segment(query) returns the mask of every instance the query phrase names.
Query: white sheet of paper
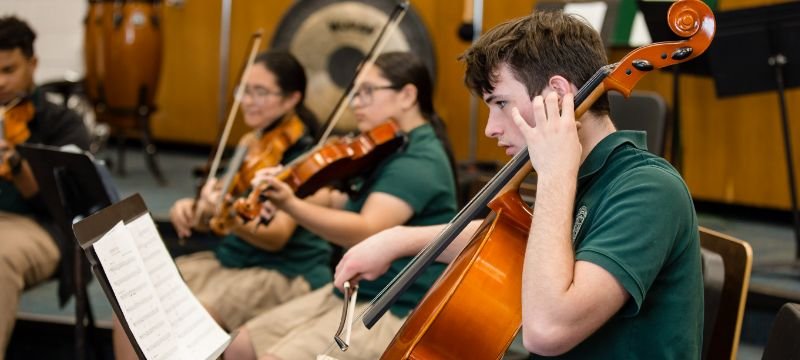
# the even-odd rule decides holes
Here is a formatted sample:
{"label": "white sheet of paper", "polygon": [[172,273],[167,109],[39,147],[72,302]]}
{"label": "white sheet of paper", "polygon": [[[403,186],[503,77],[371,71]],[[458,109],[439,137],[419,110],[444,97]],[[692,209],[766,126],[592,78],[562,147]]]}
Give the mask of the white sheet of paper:
{"label": "white sheet of paper", "polygon": [[146,272],[144,264],[131,234],[123,223],[119,222],[107,233],[94,243],[93,247],[101,263],[124,316],[146,359],[178,359],[182,358],[177,340],[158,299],[156,292]]}
{"label": "white sheet of paper", "polygon": [[586,19],[593,29],[595,29],[598,33],[601,32],[605,18],[606,13],[608,6],[605,2],[601,1],[589,2],[571,3],[565,4],[563,9],[564,13],[579,15]]}
{"label": "white sheet of paper", "polygon": [[170,255],[159,234],[151,216],[147,214],[128,223],[127,227],[133,235],[146,268],[152,279],[158,298],[161,299],[163,308],[178,340],[186,352],[187,359],[200,359],[208,357],[227,342],[231,338],[213,319],[183,281]]}
{"label": "white sheet of paper", "polygon": [[149,214],[145,214],[125,225],[120,222],[93,245],[132,332],[147,359],[214,359],[231,338],[211,317],[184,283]]}
{"label": "white sheet of paper", "polygon": [[635,47],[651,44],[652,42],[651,36],[643,15],[642,11],[637,11],[633,21],[629,43],[630,46]]}

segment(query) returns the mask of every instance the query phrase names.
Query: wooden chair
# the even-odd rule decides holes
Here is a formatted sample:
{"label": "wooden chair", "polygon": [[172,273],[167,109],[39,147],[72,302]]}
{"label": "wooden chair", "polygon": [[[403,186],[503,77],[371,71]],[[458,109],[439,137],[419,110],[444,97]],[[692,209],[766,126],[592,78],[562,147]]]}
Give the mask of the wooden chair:
{"label": "wooden chair", "polygon": [[795,360],[800,359],[800,304],[792,303],[787,303],[782,306],[775,319],[763,355],[762,360]]}
{"label": "wooden chair", "polygon": [[711,303],[706,304],[705,311],[712,312],[713,323],[705,323],[706,331],[704,337],[704,358],[708,360],[727,359],[736,359],[750,277],[752,261],[752,247],[746,242],[735,238],[700,226],[700,239],[702,248],[719,255],[722,259],[724,267],[724,280],[718,297],[714,296],[720,300],[715,305]]}

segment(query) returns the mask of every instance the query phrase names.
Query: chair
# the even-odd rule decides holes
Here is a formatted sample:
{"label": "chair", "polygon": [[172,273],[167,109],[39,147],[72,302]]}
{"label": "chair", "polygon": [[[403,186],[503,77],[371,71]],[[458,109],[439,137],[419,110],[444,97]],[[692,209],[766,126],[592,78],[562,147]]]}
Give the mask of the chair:
{"label": "chair", "polygon": [[[752,247],[746,242],[735,238],[700,226],[700,239],[702,248],[720,256],[724,267],[724,279],[720,289],[718,280],[705,283],[705,287],[711,301],[707,302],[705,307],[706,319],[711,318],[713,322],[705,323],[703,351],[704,358],[708,360],[725,359],[736,359],[752,264]],[[706,276],[707,271],[704,275],[704,281]]]}
{"label": "chair", "polygon": [[782,306],[777,315],[773,324],[763,355],[762,360],[795,360],[800,359],[800,304],[792,303],[787,303]]}
{"label": "chair", "polygon": [[[701,248],[701,252],[704,292],[704,324],[714,324],[716,321],[719,304],[724,283],[725,272],[724,271],[724,262],[720,254]],[[710,339],[714,330],[713,326],[705,326],[703,332],[703,339]],[[703,359],[707,358],[708,351],[710,342],[705,341],[703,345],[702,354]]]}
{"label": "chair", "polygon": [[613,92],[609,92],[608,95],[611,108],[611,117],[616,127],[620,130],[642,130],[647,132],[647,140],[648,150],[653,153],[660,156],[664,156],[667,131],[667,106],[664,100],[658,93],[647,91],[634,91],[627,100],[621,93]]}

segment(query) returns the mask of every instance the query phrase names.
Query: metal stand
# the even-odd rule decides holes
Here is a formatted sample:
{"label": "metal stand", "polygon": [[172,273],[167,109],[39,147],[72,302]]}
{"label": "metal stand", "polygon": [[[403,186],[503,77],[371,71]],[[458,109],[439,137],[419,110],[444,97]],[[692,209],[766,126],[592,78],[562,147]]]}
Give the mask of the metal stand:
{"label": "metal stand", "polygon": [[[85,273],[87,268],[81,248],[74,243],[74,235],[70,232],[67,237],[73,248],[73,270],[75,309],[75,337],[74,350],[76,359],[86,359],[86,351],[87,339],[97,339],[96,333],[97,329],[95,323],[93,314],[88,296],[88,280]],[[62,167],[53,168],[53,174],[58,194],[62,202],[65,219],[72,219],[72,224],[84,218],[80,211],[72,207],[78,203],[73,200],[79,195],[73,194],[74,186],[70,185],[66,169]],[[96,348],[97,356],[100,350]],[[85,215],[89,215],[88,209]]]}
{"label": "metal stand", "polygon": [[103,176],[95,164],[85,154],[64,152],[51,147],[32,145],[19,145],[18,149],[29,162],[39,185],[40,193],[55,224],[63,235],[61,247],[63,252],[62,263],[62,271],[72,277],[62,277],[61,281],[69,287],[75,298],[75,359],[86,359],[86,348],[88,341],[94,339],[95,356],[99,359],[101,354],[97,341],[95,321],[87,294],[87,287],[89,279],[89,269],[81,249],[77,244],[72,228],[73,223],[110,204],[117,196],[115,190],[111,191],[107,180],[102,180]]}
{"label": "metal stand", "polygon": [[[140,105],[135,109],[117,109],[111,108],[107,109],[109,115],[121,117],[134,117],[136,123],[135,126],[139,132],[147,166],[160,186],[164,186],[167,182],[158,164],[156,147],[152,140],[152,136],[150,126],[150,117],[155,111],[155,107],[144,103],[144,96],[147,92],[147,88],[143,87],[140,91]],[[125,133],[125,126],[116,126],[118,140],[116,170],[118,174],[125,175],[125,144],[127,137]]]}
{"label": "metal stand", "polygon": [[670,160],[673,166],[680,172],[682,169],[682,145],[681,138],[680,115],[681,108],[680,105],[680,63],[673,66],[673,92],[672,101],[673,99],[672,114],[671,135],[670,139],[671,143],[670,148]]}
{"label": "metal stand", "polygon": [[798,211],[796,182],[795,177],[793,156],[792,152],[791,135],[788,119],[788,114],[785,99],[785,91],[783,73],[783,66],[787,63],[787,59],[781,52],[768,58],[768,63],[774,69],[778,95],[782,126],[785,155],[787,166],[787,172],[790,191],[790,196],[793,225],[796,246],[795,249],[795,259],[800,259],[800,214]]}

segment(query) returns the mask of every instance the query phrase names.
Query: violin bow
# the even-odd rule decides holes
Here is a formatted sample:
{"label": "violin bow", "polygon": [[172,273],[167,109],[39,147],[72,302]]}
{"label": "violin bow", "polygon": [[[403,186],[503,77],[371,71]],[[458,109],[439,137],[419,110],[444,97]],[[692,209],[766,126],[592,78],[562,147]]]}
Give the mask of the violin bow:
{"label": "violin bow", "polygon": [[373,67],[376,60],[385,47],[391,36],[396,30],[406,13],[409,7],[409,0],[404,0],[397,4],[367,55],[358,67],[354,76],[343,95],[337,103],[333,111],[325,123],[324,130],[318,137],[315,148],[320,146],[326,142],[336,124],[337,124],[347,106],[352,100],[356,90],[356,86],[368,71]]}
{"label": "violin bow", "polygon": [[[251,47],[240,77],[239,82],[234,95],[234,100],[219,138],[217,146],[209,166],[209,170],[201,188],[197,192],[193,207],[193,213],[197,212],[198,203],[202,194],[202,188],[212,179],[216,177],[224,150],[230,135],[230,132],[244,93],[244,84],[249,73],[253,65],[263,37],[263,30],[259,29],[251,36]],[[195,225],[199,223],[200,217],[195,215]]]}
{"label": "violin bow", "polygon": [[216,176],[224,149],[227,143],[229,137],[233,122],[237,114],[240,103],[244,94],[245,82],[248,75],[254,63],[255,58],[260,46],[264,30],[260,29],[252,35],[250,51],[245,65],[239,80],[234,96],[234,101],[231,107],[216,149],[214,158],[211,164],[207,180]]}
{"label": "violin bow", "polygon": [[[688,61],[702,54],[709,46],[713,38],[716,26],[713,13],[707,5],[699,0],[679,0],[670,7],[667,18],[672,31],[686,40],[655,43],[635,49],[617,63],[604,66],[579,90],[574,99],[576,119],[588,110],[592,103],[607,91],[613,90],[618,91],[627,97],[641,78],[650,71]],[[439,234],[436,239],[423,249],[372,301],[360,316],[366,328],[371,328],[398,298],[447,247],[466,226],[471,220],[475,218],[494,197],[501,192],[516,189],[521,181],[532,169],[527,148],[523,148],[497,173]]]}

